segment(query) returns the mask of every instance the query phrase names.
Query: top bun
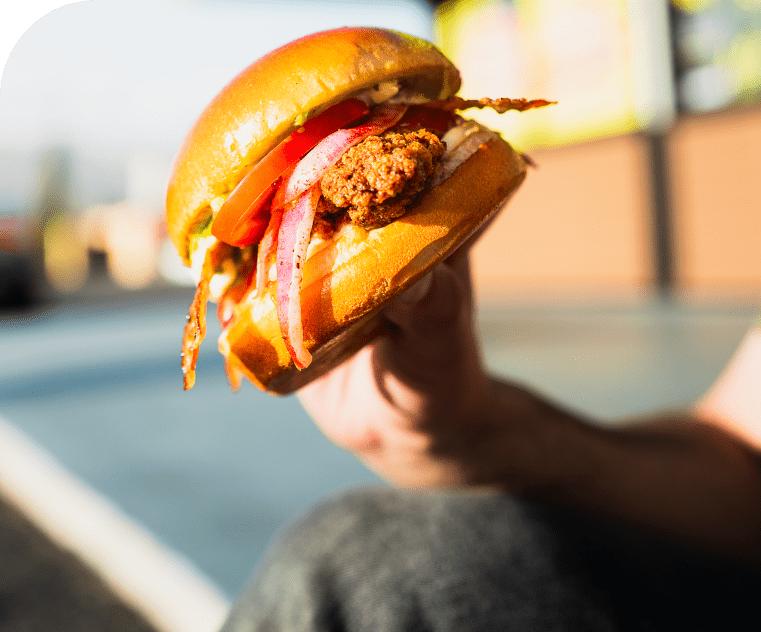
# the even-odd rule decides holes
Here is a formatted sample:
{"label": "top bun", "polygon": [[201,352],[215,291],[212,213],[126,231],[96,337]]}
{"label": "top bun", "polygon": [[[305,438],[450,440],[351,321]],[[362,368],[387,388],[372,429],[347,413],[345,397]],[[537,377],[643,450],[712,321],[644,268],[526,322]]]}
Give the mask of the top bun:
{"label": "top bun", "polygon": [[375,84],[400,78],[416,92],[432,100],[453,96],[460,87],[460,76],[455,66],[432,44],[412,36],[384,29],[347,27],[303,37],[271,52],[252,64],[231,81],[206,108],[185,139],[171,173],[167,196],[167,226],[169,235],[181,256],[188,262],[188,236],[193,226],[207,215],[211,200],[232,190],[248,169],[297,128],[303,114],[321,110]]}

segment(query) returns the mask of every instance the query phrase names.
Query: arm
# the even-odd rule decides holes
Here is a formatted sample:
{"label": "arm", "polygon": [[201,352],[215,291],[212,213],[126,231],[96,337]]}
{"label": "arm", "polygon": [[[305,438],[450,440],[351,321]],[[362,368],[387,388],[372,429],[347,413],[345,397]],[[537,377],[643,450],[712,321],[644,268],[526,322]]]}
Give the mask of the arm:
{"label": "arm", "polygon": [[[391,331],[341,367],[300,392],[303,402],[325,434],[394,484],[411,487],[474,486],[504,491],[585,511],[638,526],[712,550],[761,559],[761,461],[743,433],[732,424],[748,425],[748,418],[741,421],[719,397],[710,398],[690,414],[653,420],[623,429],[600,429],[519,387],[489,378],[483,370],[472,328],[472,305],[466,254],[436,268],[431,277],[386,311]],[[751,361],[740,374],[760,393],[761,367]]]}
{"label": "arm", "polygon": [[725,553],[747,556],[761,562],[761,388],[761,328],[757,326],[749,331],[732,360],[707,395],[685,414],[651,420],[620,430],[600,431],[586,443],[589,457],[588,476],[600,471],[607,474],[563,490],[562,499],[574,505],[681,538],[689,543]]}
{"label": "arm", "polygon": [[[695,415],[675,415],[646,420],[624,428],[596,428],[560,411],[531,415],[523,425],[526,436],[524,443],[534,447],[519,457],[517,444],[511,445],[504,457],[514,459],[495,486],[536,499],[551,502],[622,522],[711,551],[761,561],[761,458],[753,449],[722,429],[714,427]],[[515,394],[506,397],[514,402]],[[506,445],[496,442],[501,450]]]}
{"label": "arm", "polygon": [[709,391],[695,406],[695,414],[700,418],[734,436],[761,452],[761,319],[754,328],[749,331],[733,358]]}

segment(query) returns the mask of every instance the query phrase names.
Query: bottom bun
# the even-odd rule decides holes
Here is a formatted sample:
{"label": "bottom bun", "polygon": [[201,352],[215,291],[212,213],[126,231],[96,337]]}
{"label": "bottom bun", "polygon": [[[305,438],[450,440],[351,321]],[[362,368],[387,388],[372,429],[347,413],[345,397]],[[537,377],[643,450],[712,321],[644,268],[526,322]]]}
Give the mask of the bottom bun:
{"label": "bottom bun", "polygon": [[347,359],[381,332],[386,327],[380,311],[386,304],[413,284],[434,266],[450,255],[494,215],[498,212],[526,176],[526,163],[503,139],[496,138],[483,145],[445,181],[427,192],[408,208],[403,217],[383,227],[369,231],[352,227],[305,262],[301,296],[304,342],[313,357],[312,364],[300,371],[296,368],[286,348],[278,322],[273,282],[263,297],[245,297],[238,306],[234,320],[222,333],[219,340],[220,351],[226,357],[231,381],[236,382],[241,374],[261,389],[277,394],[286,394],[297,390]]}

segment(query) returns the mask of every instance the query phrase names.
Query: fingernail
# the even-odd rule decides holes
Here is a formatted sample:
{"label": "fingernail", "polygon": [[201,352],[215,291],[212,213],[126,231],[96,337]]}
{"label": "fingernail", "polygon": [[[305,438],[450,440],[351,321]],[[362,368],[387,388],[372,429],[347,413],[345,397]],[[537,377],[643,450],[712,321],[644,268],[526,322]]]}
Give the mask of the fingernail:
{"label": "fingernail", "polygon": [[431,271],[425,275],[411,287],[399,296],[398,301],[403,304],[412,305],[419,303],[429,292],[432,284],[433,276],[433,272]]}

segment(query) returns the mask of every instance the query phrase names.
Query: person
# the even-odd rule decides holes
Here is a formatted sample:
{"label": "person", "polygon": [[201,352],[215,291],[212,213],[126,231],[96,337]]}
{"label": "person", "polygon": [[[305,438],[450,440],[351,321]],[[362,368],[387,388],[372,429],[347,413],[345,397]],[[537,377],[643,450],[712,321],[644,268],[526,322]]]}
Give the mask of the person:
{"label": "person", "polygon": [[752,329],[727,369],[707,395],[688,410],[620,427],[601,427],[517,385],[491,377],[484,368],[473,328],[473,304],[467,251],[463,250],[442,264],[384,311],[389,330],[349,361],[300,391],[300,401],[326,436],[392,484],[388,489],[355,490],[325,501],[284,532],[233,607],[224,632],[259,630],[366,630],[381,631],[745,629],[749,616],[758,623],[757,601],[761,583],[761,325]]}

